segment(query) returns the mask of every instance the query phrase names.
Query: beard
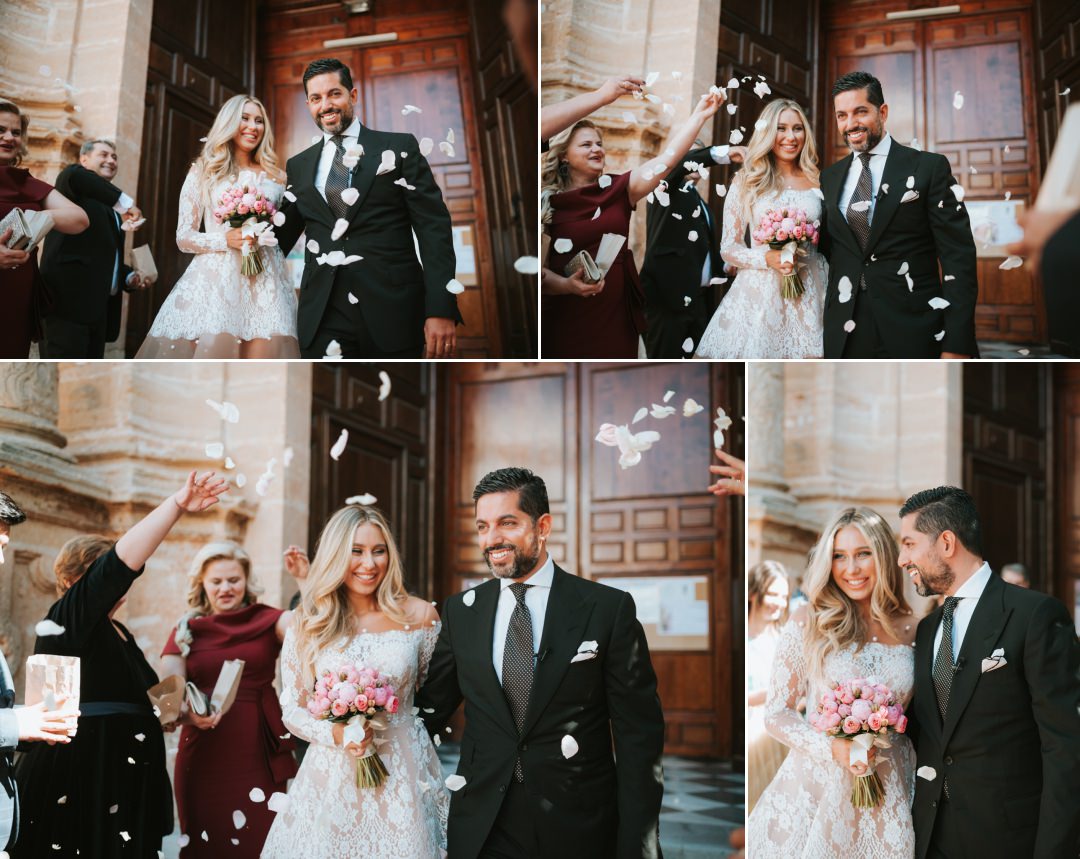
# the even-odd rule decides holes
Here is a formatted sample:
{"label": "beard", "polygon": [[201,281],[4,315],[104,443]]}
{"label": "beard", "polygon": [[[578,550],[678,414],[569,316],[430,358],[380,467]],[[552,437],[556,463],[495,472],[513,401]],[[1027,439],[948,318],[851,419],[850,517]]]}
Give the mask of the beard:
{"label": "beard", "polygon": [[350,104],[340,110],[340,125],[335,128],[327,128],[321,115],[316,120],[317,124],[322,131],[326,133],[332,134],[344,132],[351,124],[354,118],[354,112]]}
{"label": "beard", "polygon": [[[860,128],[865,131],[865,138],[861,145],[854,145],[849,142],[848,136],[851,132],[845,133],[844,137],[845,143],[852,152],[863,152],[870,151],[879,144],[884,135],[884,129],[882,124],[879,122],[874,124],[868,124]],[[861,130],[858,128],[852,130],[855,131]]]}
{"label": "beard", "polygon": [[[534,541],[523,550],[509,544],[492,547],[485,551],[484,558],[491,573],[497,578],[520,579],[532,572],[540,558],[540,548]],[[513,553],[510,563],[497,567],[491,562],[489,553],[496,550],[510,549]]]}
{"label": "beard", "polygon": [[930,562],[929,567],[932,563],[933,569],[932,573],[926,568],[915,565],[918,575],[918,581],[915,586],[918,594],[923,597],[931,597],[946,594],[955,582],[955,575],[950,566],[943,562],[935,559]]}

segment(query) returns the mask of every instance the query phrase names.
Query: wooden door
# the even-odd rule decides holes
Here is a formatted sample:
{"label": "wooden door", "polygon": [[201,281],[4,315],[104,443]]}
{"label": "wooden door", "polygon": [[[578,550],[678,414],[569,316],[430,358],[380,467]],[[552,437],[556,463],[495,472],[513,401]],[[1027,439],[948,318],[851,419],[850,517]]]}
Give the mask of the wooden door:
{"label": "wooden door", "polygon": [[[582,364],[547,362],[539,364],[459,364],[443,371],[444,405],[439,421],[446,471],[440,505],[448,517],[440,575],[442,595],[457,592],[488,575],[476,544],[472,488],[486,471],[512,464],[532,468],[547,482],[554,524],[550,548],[556,562],[572,573],[618,586],[645,579],[659,587],[693,580],[704,607],[705,641],[697,642],[651,630],[650,641],[667,727],[667,753],[732,756],[742,724],[741,622],[742,604],[742,506],[704,493],[711,454],[712,416],[720,405],[735,419],[727,449],[741,452],[742,364]],[[648,418],[633,427],[659,430],[662,438],[635,468],[620,469],[617,451],[593,440],[602,422],[628,423],[639,407],[661,402],[666,390],[674,390],[677,414],[662,420]],[[681,417],[682,402],[691,396],[707,409],[691,418]],[[638,606],[648,629],[646,605]]]}
{"label": "wooden door", "polygon": [[1054,516],[1052,512],[1052,468],[1051,417],[1051,365],[1005,362],[992,364],[965,363],[963,381],[964,415],[963,447],[964,451],[963,486],[974,498],[981,516],[984,556],[996,573],[1008,562],[1022,562],[1030,572],[1033,587],[1048,593],[1051,589]]}
{"label": "wooden door", "polygon": [[[309,147],[318,131],[304,103],[302,74],[310,60],[333,55],[349,65],[359,96],[356,113],[362,123],[378,130],[406,132],[433,139],[436,145],[428,159],[452,217],[458,261],[457,277],[467,288],[457,299],[466,324],[458,333],[458,353],[462,358],[505,355],[497,290],[508,286],[495,278],[478,123],[474,101],[473,71],[468,41],[470,23],[464,0],[456,0],[433,8],[416,0],[392,4],[376,3],[372,14],[350,15],[340,5],[274,0],[260,20],[260,50],[262,74],[280,152],[286,159]],[[389,32],[398,34],[393,43],[328,49],[322,43],[330,39]],[[437,147],[452,128],[455,139],[452,158]],[[405,103],[419,106],[423,112],[401,115]]]}
{"label": "wooden door", "polygon": [[[1031,206],[1037,191],[1040,173],[1035,111],[1035,75],[1029,0],[969,0],[959,3],[961,13],[934,18],[887,21],[886,12],[909,8],[907,2],[833,2],[826,3],[823,50],[822,127],[818,132],[825,165],[850,154],[832,120],[830,88],[837,77],[852,70],[867,70],[881,80],[889,113],[886,129],[904,146],[917,139],[919,147],[948,156],[955,178],[967,190],[965,201],[1002,200],[1006,194]],[[1000,271],[1001,257],[978,257],[979,302],[975,312],[978,339],[1042,343],[1046,338],[1045,309],[1031,267]],[[960,91],[965,97],[963,109],[953,108],[954,93]]]}
{"label": "wooden door", "polygon": [[[328,519],[351,496],[369,493],[376,497],[376,506],[387,516],[402,553],[408,590],[430,600],[434,589],[432,555],[436,544],[432,522],[436,473],[431,436],[433,365],[414,362],[390,363],[380,366],[352,363],[312,363],[311,456],[309,512],[309,552],[312,557],[318,535]],[[328,453],[344,430],[348,431],[347,445],[336,462]],[[391,393],[385,400],[379,401],[380,368],[391,377]]]}
{"label": "wooden door", "polygon": [[1052,580],[1047,589],[1073,610],[1076,627],[1080,633],[1080,365],[1068,361],[1052,364],[1055,402],[1054,426],[1056,463],[1055,522],[1057,529],[1056,549]]}
{"label": "wooden door", "polygon": [[209,0],[158,0],[154,5],[148,64],[138,202],[147,218],[147,225],[135,235],[136,244],[149,243],[159,272],[159,280],[152,289],[129,295],[125,342],[126,357],[133,357],[173,285],[186,269],[193,256],[179,252],[175,238],[181,188],[192,163],[201,152],[203,139],[222,104],[238,92],[249,92],[253,89],[255,0],[222,3]]}

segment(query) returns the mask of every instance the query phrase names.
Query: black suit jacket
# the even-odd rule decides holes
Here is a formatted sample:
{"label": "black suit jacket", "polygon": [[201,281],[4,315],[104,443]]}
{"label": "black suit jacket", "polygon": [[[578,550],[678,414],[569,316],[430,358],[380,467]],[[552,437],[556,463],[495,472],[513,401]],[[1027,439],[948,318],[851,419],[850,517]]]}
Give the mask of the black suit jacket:
{"label": "black suit jacket", "polygon": [[[967,213],[949,188],[956,183],[945,156],[904,147],[893,138],[881,181],[890,188],[877,196],[868,245],[863,251],[839,207],[847,202],[840,199],[854,154],[822,170],[824,252],[830,264],[824,314],[824,357],[874,357],[867,355],[843,355],[848,334],[843,327],[854,315],[856,302],[869,302],[883,347],[892,358],[937,358],[944,350],[978,357],[974,318],[978,290],[975,246]],[[845,275],[852,284],[852,298],[844,304],[839,301],[838,283]],[[903,204],[909,177],[913,177],[917,198]],[[950,302],[944,310],[934,310],[927,302],[937,296]],[[905,261],[914,285],[910,291],[904,276],[897,273]],[[859,289],[861,276],[865,276],[867,290]],[[939,273],[939,260],[943,275],[955,278],[943,281]],[[944,329],[943,340],[934,339]]]}
{"label": "black suit jacket", "polygon": [[[959,818],[970,822],[970,855],[1075,859],[1080,849],[1080,648],[1068,611],[1060,602],[1044,594],[1012,586],[992,575],[975,609],[961,646],[944,725],[940,717],[932,677],[935,634],[943,613],[940,607],[922,620],[917,630],[914,708],[918,765],[932,767],[938,775],[933,780],[917,777],[913,811],[918,859],[927,855],[946,776],[949,783],[949,801]],[[1004,650],[1006,665],[983,674],[981,662],[999,648]]]}
{"label": "black suit jacket", "polygon": [[[487,839],[513,776],[515,760],[520,755],[543,855],[572,859],[641,859],[660,856],[658,820],[662,795],[661,759],[664,737],[664,723],[645,637],[630,594],[568,574],[556,566],[524,730],[520,738],[492,661],[492,643],[500,583],[492,579],[471,590],[473,605],[465,605],[463,593],[452,596],[443,606],[441,633],[417,702],[430,733],[439,733],[464,698],[466,722],[458,771],[467,783],[452,795],[447,848],[452,859],[475,859]],[[584,641],[597,641],[597,658],[570,663]],[[568,733],[577,741],[580,750],[568,760],[561,752],[561,740]]]}
{"label": "black suit jacket", "polygon": [[[106,340],[113,341],[119,336],[123,293],[127,278],[133,271],[124,261],[124,234],[119,228],[113,208],[121,196],[121,190],[92,171],[74,163],[58,174],[55,186],[63,195],[84,209],[89,219],[89,228],[76,235],[66,235],[54,230],[45,237],[40,272],[53,294],[53,304],[49,314],[69,321],[91,325],[107,320]],[[118,277],[120,288],[113,297],[110,292],[118,252],[120,256]]]}
{"label": "black suit jacket", "polygon": [[[287,161],[287,181],[297,201],[282,203],[286,222],[274,231],[284,253],[288,253],[302,232],[318,243],[321,255],[335,249],[364,259],[348,266],[317,265],[317,256],[307,249],[298,307],[298,340],[302,350],[312,345],[329,301],[336,300],[343,311],[361,314],[377,346],[384,351],[402,351],[424,343],[423,326],[427,317],[442,317],[461,321],[455,295],[445,290],[456,269],[450,215],[427,162],[411,134],[382,132],[359,126],[358,141],[365,151],[352,173],[351,184],[360,194],[345,216],[350,227],[338,241],[330,239],[336,219],[314,184],[323,145],[322,140]],[[383,150],[395,153],[395,169],[376,177]],[[342,301],[350,291],[359,301],[355,306]],[[417,259],[413,238],[415,230],[421,259]],[[394,183],[403,178],[415,191]]]}

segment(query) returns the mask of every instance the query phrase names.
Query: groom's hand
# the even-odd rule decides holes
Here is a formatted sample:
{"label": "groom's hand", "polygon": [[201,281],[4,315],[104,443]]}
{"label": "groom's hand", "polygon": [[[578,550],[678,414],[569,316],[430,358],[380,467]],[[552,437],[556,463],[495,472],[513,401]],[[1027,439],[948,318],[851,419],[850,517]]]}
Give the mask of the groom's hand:
{"label": "groom's hand", "polygon": [[453,357],[456,345],[456,323],[453,319],[434,317],[430,317],[425,320],[424,331],[425,341],[424,358],[448,358]]}

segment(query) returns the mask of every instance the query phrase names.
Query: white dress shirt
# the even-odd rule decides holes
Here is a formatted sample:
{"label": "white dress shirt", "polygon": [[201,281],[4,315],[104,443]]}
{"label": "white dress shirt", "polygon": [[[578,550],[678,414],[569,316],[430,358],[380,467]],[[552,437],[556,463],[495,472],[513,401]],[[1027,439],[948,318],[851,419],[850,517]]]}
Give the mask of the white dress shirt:
{"label": "white dress shirt", "polygon": [[[871,203],[868,212],[868,223],[872,224],[877,199],[888,154],[891,148],[892,138],[887,132],[880,142],[870,150],[870,169],[872,181],[871,196]],[[848,205],[855,191],[862,172],[862,160],[856,152],[853,158],[840,198],[842,202],[841,210],[844,214],[845,220],[848,216]],[[905,189],[889,189],[903,193]]]}
{"label": "white dress shirt", "polygon": [[[953,612],[953,661],[957,660],[967,628],[980,598],[992,574],[987,562],[982,565],[953,595],[960,599]],[[936,659],[936,655],[941,642],[942,625],[940,622],[935,635],[932,659]]]}
{"label": "white dress shirt", "polygon": [[[554,563],[550,553],[541,568],[524,583],[532,586],[526,591],[525,603],[530,613],[533,630],[533,646],[535,659],[541,640],[548,601],[550,594],[554,572]],[[513,592],[508,587],[516,581],[512,579],[499,579],[500,591],[495,618],[492,653],[494,667],[501,684],[505,642],[510,621],[516,602]]]}
{"label": "white dress shirt", "polygon": [[[324,143],[315,178],[315,187],[325,200],[325,186],[334,158],[336,148],[332,140],[333,135],[325,132],[323,136]],[[342,133],[343,145],[347,146],[350,138],[354,143],[357,139],[361,125],[358,118],[354,117],[353,121],[347,129]],[[349,173],[351,182],[352,171],[350,169]]]}

